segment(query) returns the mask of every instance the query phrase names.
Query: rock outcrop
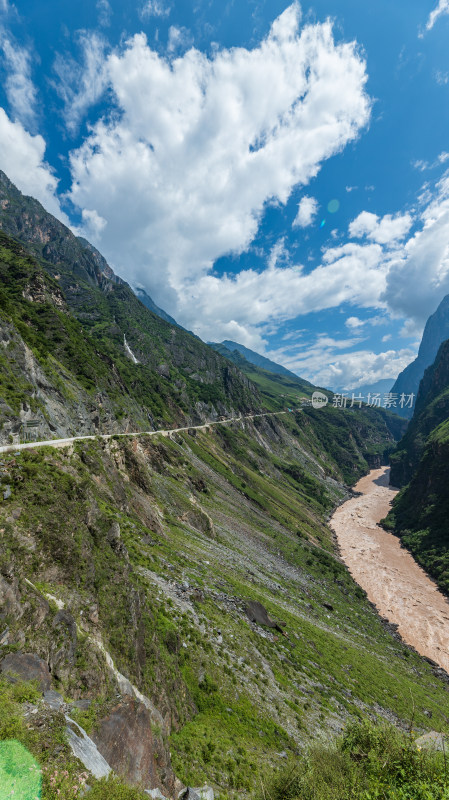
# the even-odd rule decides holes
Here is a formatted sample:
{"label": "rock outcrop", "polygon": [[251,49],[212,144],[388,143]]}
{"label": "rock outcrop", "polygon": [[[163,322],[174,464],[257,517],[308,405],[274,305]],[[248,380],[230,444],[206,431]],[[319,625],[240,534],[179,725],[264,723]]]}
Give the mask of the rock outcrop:
{"label": "rock outcrop", "polygon": [[51,687],[51,676],[47,663],[36,655],[31,653],[10,653],[4,657],[0,664],[1,672],[12,681],[19,679],[23,681],[37,681],[42,692],[48,691]]}
{"label": "rock outcrop", "polygon": [[152,789],[159,788],[163,793],[171,795],[174,787],[174,777],[170,763],[170,754],[160,735],[152,725],[150,713],[143,703],[131,698],[126,698],[120,702],[100,721],[92,738],[99,751],[115,772],[125,778],[129,783],[137,785],[141,784]]}

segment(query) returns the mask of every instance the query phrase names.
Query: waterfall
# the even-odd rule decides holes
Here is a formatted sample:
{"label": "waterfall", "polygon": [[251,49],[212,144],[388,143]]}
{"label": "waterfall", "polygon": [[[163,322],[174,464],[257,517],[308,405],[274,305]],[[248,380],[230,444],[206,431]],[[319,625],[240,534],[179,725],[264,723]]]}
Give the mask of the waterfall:
{"label": "waterfall", "polygon": [[125,351],[129,358],[136,364],[140,363],[133,353],[126,340],[126,337],[124,333],[124,345]]}

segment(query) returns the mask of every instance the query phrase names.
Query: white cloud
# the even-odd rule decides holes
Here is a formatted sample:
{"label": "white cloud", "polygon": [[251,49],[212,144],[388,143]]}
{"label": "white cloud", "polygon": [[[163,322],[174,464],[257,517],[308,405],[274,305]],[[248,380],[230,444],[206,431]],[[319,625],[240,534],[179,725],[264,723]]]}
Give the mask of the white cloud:
{"label": "white cloud", "polygon": [[169,15],[171,10],[170,6],[166,5],[162,0],[148,0],[140,10],[139,14],[142,19],[153,16],[158,17],[165,17]]}
{"label": "white cloud", "polygon": [[9,11],[8,10],[8,0],[0,0],[0,11],[5,12]]}
{"label": "white cloud", "polygon": [[420,159],[418,159],[412,162],[412,166],[416,169],[422,172],[425,171],[430,168],[431,165],[427,161]]}
{"label": "white cloud", "polygon": [[81,52],[81,65],[72,58],[58,54],[55,59],[54,68],[58,80],[55,84],[55,88],[64,105],[64,115],[66,126],[70,133],[75,134],[82,118],[89,107],[99,100],[106,87],[107,80],[105,54],[106,43],[102,37],[95,33],[81,32],[79,36],[79,45]]}
{"label": "white cloud", "polygon": [[390,266],[387,279],[387,284],[384,298],[394,312],[422,324],[435,309],[445,294],[449,293],[449,172],[439,181],[434,197],[430,200],[421,213],[421,226],[396,255]]}
{"label": "white cloud", "polygon": [[381,379],[388,378],[394,379],[416,355],[416,349],[411,347],[375,353],[369,350],[356,350],[348,351],[349,347],[357,346],[358,340],[335,340],[331,337],[319,336],[315,342],[303,347],[299,346],[268,351],[267,356],[318,385],[333,389],[344,386],[354,390],[365,384],[374,383]]}
{"label": "white cloud", "polygon": [[193,43],[193,38],[191,33],[188,29],[184,27],[170,26],[168,36],[168,40],[167,49],[170,54],[173,54],[181,50],[189,48]]}
{"label": "white cloud", "polygon": [[96,7],[98,15],[98,19],[99,25],[103,27],[107,27],[110,25],[111,21],[112,10],[108,0],[97,0]]}
{"label": "white cloud", "polygon": [[222,327],[230,318],[249,331],[261,330],[265,332],[267,325],[276,326],[289,319],[316,311],[332,308],[346,302],[368,307],[382,305],[380,298],[386,287],[386,269],[381,265],[382,251],[377,244],[365,245],[350,244],[325,252],[324,263],[307,274],[298,266],[279,266],[276,262],[261,272],[254,270],[245,270],[236,275],[227,275],[220,277],[205,275],[188,287],[178,301],[178,312],[185,324],[204,338],[211,338],[211,331],[219,330],[221,335]]}
{"label": "white cloud", "polygon": [[27,132],[20,122],[12,122],[8,117],[4,109],[0,108],[0,167],[17,187],[24,193],[38,199],[49,212],[53,214],[66,224],[68,224],[67,218],[61,210],[56,194],[58,182],[49,166],[44,160],[45,152],[45,143],[43,138],[39,135],[34,136]]}
{"label": "white cloud", "polygon": [[449,14],[449,0],[439,0],[437,7],[432,11],[430,15],[426,24],[426,30],[428,31],[432,29],[434,25],[438,18],[446,14]]}
{"label": "white cloud", "polygon": [[400,331],[400,336],[403,338],[412,338],[416,339],[419,345],[423,331],[424,325],[417,322],[413,319],[407,319],[404,323]]}
{"label": "white cloud", "polygon": [[293,223],[293,227],[299,227],[304,228],[310,226],[313,222],[316,216],[318,208],[318,201],[314,198],[306,195],[301,198],[298,207],[298,211]]}
{"label": "white cloud", "polygon": [[356,330],[363,327],[365,325],[365,321],[362,320],[355,316],[351,316],[353,317],[350,317],[346,320],[345,325],[351,329],[355,329]]}
{"label": "white cloud", "polygon": [[1,47],[7,74],[5,82],[5,91],[14,119],[29,125],[34,123],[37,92],[31,78],[31,57],[28,51],[10,40],[6,35],[1,38]]}
{"label": "white cloud", "polygon": [[449,73],[438,70],[435,73],[435,79],[437,83],[441,86],[444,86],[448,84],[449,80]]}
{"label": "white cloud", "polygon": [[101,234],[108,222],[100,216],[95,209],[90,210],[88,209],[83,209],[82,212],[83,232],[88,238],[97,239]]}
{"label": "white cloud", "polygon": [[449,153],[443,150],[432,163],[424,160],[416,160],[412,162],[412,166],[422,172],[438,167],[445,163],[449,158]]}
{"label": "white cloud", "polygon": [[[245,252],[254,238],[267,203],[286,203],[294,187],[306,185],[318,172],[322,163],[357,137],[370,118],[370,101],[365,92],[366,70],[355,44],[334,43],[331,23],[308,25],[299,31],[299,5],[293,4],[275,21],[268,36],[254,49],[219,50],[209,57],[193,48],[179,58],[167,59],[150,48],[143,33],[135,36],[120,50],[107,57],[104,63],[111,98],[115,97],[119,113],[96,123],[82,146],[71,155],[72,184],[71,197],[80,208],[94,209],[108,224],[95,242],[121,274],[131,282],[144,284],[157,302],[191,327],[193,310],[185,298],[198,297],[198,305],[207,312],[200,332],[210,339],[216,325],[227,324],[229,319],[244,325],[251,316],[262,322],[261,307],[266,317],[284,317],[283,305],[293,310],[306,308],[299,294],[305,281],[309,297],[325,293],[324,305],[330,302],[319,272],[320,287],[315,291],[311,280],[292,269],[279,268],[261,274],[250,269],[239,276],[220,279],[211,274],[215,260],[224,254]],[[326,267],[336,296],[351,294],[349,277],[332,277],[333,267]],[[361,289],[363,297],[381,290],[376,278],[373,290]],[[245,290],[244,311],[238,294]],[[200,314],[197,310],[194,321],[197,332]],[[212,291],[213,303],[207,301],[207,292]]]}
{"label": "white cloud", "polygon": [[409,231],[413,223],[412,217],[407,213],[403,215],[386,215],[381,218],[371,212],[363,211],[349,224],[349,232],[350,236],[360,238],[366,236],[371,240],[381,244],[390,244],[395,242],[404,238]]}

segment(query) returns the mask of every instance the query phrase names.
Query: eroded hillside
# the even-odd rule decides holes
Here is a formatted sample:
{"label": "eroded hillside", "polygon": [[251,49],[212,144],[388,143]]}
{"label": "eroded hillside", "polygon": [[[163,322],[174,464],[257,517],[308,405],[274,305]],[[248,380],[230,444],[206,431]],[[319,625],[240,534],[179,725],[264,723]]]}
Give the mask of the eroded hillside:
{"label": "eroded hillside", "polygon": [[[254,790],[261,776],[316,737],[340,730],[349,717],[379,716],[402,725],[424,726],[432,714],[434,726],[446,721],[447,685],[428,663],[391,636],[337,557],[325,517],[347,493],[342,483],[345,466],[337,449],[331,456],[322,445],[326,425],[329,438],[336,423],[333,408],[323,413],[318,437],[312,416],[302,412],[277,421],[275,417],[234,423],[206,431],[75,444],[74,449],[41,449],[3,457],[3,483],[8,482],[11,492],[1,506],[1,587],[6,608],[1,655],[32,652],[49,665],[51,685],[61,693],[71,714],[90,734],[113,768],[135,783],[140,777],[129,769],[145,729],[153,782],[167,794],[175,790],[174,778],[194,786],[207,781],[227,797]],[[121,759],[111,749],[110,738],[125,715],[128,732],[121,745],[130,755]],[[376,442],[380,452],[389,440],[386,427]],[[360,449],[354,475],[367,470]],[[346,416],[347,434],[355,417]],[[357,448],[356,430],[351,443]]]}

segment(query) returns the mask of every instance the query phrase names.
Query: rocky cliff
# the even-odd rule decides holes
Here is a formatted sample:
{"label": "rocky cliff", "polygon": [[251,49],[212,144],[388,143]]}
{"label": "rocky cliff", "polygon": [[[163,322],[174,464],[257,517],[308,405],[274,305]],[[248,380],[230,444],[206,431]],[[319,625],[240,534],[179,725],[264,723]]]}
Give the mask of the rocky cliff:
{"label": "rocky cliff", "polygon": [[403,487],[396,499],[386,522],[387,526],[398,534],[416,558],[435,579],[445,592],[449,592],[449,494],[447,490],[449,475],[449,340],[441,345],[434,364],[426,370],[419,389],[416,411],[404,437],[391,457],[391,484]]}
{"label": "rocky cliff", "polygon": [[434,362],[425,372],[418,389],[415,413],[403,438],[400,442],[395,452],[391,455],[391,483],[395,486],[402,487],[410,481],[419,464],[427,444],[428,436],[443,422],[449,417],[449,340],[441,345]]}
{"label": "rocky cliff", "polygon": [[[420,382],[424,375],[426,369],[433,364],[442,343],[449,338],[449,295],[444,297],[437,310],[428,320],[425,327],[417,358],[402,371],[390,391],[394,393],[408,395],[412,393],[417,397]],[[408,418],[412,417],[414,408],[398,408],[397,414]]]}

